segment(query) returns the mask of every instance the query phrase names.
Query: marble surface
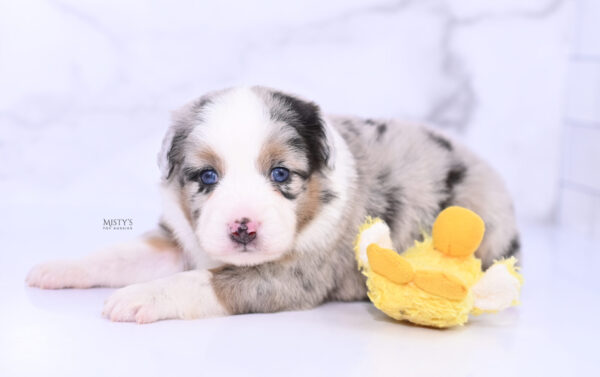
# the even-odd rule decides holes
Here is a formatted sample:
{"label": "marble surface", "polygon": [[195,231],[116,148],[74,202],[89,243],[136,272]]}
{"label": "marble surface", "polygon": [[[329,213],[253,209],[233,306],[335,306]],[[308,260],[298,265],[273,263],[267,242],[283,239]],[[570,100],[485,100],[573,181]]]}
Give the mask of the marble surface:
{"label": "marble surface", "polygon": [[0,202],[31,204],[101,202],[110,207],[114,196],[145,200],[155,194],[149,187],[159,178],[153,162],[169,118],[169,111],[208,90],[240,84],[263,84],[299,93],[320,103],[325,112],[390,117],[430,122],[458,135],[500,170],[516,199],[518,212],[526,218],[547,220],[553,216],[558,194],[560,142],[571,1],[544,0],[479,2],[461,0],[381,1],[351,0],[288,2],[261,0],[251,1],[151,3],[140,1],[81,2],[73,0],[34,0],[22,2],[0,1],[0,160]]}
{"label": "marble surface", "polygon": [[[526,280],[520,306],[498,314],[475,317],[464,327],[441,331],[412,326],[391,321],[367,303],[331,303],[309,311],[246,315],[190,321],[166,321],[145,325],[110,322],[99,315],[103,302],[113,290],[107,289],[47,291],[25,287],[24,276],[33,263],[50,257],[72,257],[83,254],[83,247],[101,236],[90,231],[86,221],[51,225],[41,219],[29,222],[17,221],[20,215],[9,213],[15,221],[0,223],[4,251],[0,256],[0,296],[3,300],[0,315],[0,376],[83,376],[132,375],[155,376],[175,375],[230,376],[399,376],[560,376],[575,375],[590,376],[599,374],[595,339],[600,330],[597,319],[600,314],[600,257],[592,240],[579,237],[559,229],[526,224],[523,230],[525,251],[523,272]],[[67,209],[64,214],[67,218],[79,218],[83,209]],[[32,215],[38,208],[21,209],[17,212]]]}

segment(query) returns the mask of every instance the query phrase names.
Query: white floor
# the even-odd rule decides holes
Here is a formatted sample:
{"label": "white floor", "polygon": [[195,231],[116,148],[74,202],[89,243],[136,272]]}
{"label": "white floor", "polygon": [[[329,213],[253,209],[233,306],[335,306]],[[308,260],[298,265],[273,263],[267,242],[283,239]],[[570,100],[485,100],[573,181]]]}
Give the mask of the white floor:
{"label": "white floor", "polygon": [[600,333],[600,252],[597,241],[587,240],[550,227],[525,226],[523,232],[525,255],[523,272],[526,279],[521,306],[499,314],[474,318],[466,327],[442,331],[416,327],[391,321],[367,303],[331,303],[310,311],[249,315],[190,321],[167,321],[146,325],[109,322],[99,316],[103,301],[112,291],[108,289],[46,291],[24,287],[23,278],[33,263],[59,256],[82,255],[82,240],[106,242],[131,235],[115,235],[91,231],[86,216],[77,216],[86,209],[68,209],[59,217],[73,219],[56,223],[47,218],[33,220],[34,209],[27,213],[6,209],[0,227],[2,242],[0,291],[0,376],[99,376],[122,375],[165,376],[187,375],[326,376],[370,376],[429,375],[433,376],[600,375],[596,341]]}

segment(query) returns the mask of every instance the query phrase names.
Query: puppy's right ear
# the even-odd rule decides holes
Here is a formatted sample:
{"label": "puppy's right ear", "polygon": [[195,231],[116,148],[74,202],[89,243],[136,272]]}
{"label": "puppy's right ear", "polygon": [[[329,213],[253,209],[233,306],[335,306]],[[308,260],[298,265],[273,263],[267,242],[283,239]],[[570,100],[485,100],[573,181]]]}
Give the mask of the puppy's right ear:
{"label": "puppy's right ear", "polygon": [[161,179],[165,181],[169,180],[180,167],[183,163],[184,155],[185,142],[194,125],[195,117],[193,116],[194,112],[193,104],[188,104],[180,109],[172,112],[172,118],[171,125],[163,139],[161,150],[158,156],[158,164],[161,174]]}
{"label": "puppy's right ear", "polygon": [[166,134],[163,139],[161,149],[157,157],[158,157],[157,161],[161,176],[161,180],[164,181],[168,180],[172,175],[174,168],[174,164],[169,160],[169,156],[172,146],[175,135],[175,130],[173,126],[170,126]]}
{"label": "puppy's right ear", "polygon": [[161,180],[166,181],[173,177],[183,164],[185,153],[185,147],[188,136],[196,125],[200,123],[200,118],[202,110],[210,101],[207,95],[189,103],[172,113],[172,122],[163,140],[161,150],[158,156],[158,164],[161,174]]}

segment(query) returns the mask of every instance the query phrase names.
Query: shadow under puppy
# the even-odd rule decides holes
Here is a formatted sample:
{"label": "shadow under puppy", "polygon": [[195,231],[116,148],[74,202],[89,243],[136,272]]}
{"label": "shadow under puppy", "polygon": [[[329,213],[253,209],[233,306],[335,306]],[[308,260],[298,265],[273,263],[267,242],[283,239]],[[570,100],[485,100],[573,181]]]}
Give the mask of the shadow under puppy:
{"label": "shadow under puppy", "polygon": [[423,229],[429,229],[439,211],[452,204],[467,207],[481,215],[488,229],[478,253],[486,267],[496,258],[512,256],[520,251],[511,201],[499,177],[483,162],[459,144],[428,128],[399,122],[323,115],[317,105],[294,96],[263,87],[243,87],[209,93],[178,110],[165,137],[159,159],[162,174],[163,214],[158,228],[131,242],[100,251],[79,260],[49,262],[34,267],[26,279],[30,286],[51,289],[66,288],[121,287],[106,301],[103,314],[111,320],[145,323],[170,318],[194,318],[256,312],[270,312],[311,308],[330,300],[352,301],[366,299],[365,280],[355,266],[353,242],[364,216],[382,217],[390,227],[395,249],[402,250],[411,245]]}

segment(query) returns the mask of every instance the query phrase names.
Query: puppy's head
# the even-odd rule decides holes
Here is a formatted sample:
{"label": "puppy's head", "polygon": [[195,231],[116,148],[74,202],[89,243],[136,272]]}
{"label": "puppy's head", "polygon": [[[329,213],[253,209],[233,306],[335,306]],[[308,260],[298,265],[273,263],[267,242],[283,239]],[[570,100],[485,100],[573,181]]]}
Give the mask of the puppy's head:
{"label": "puppy's head", "polygon": [[180,200],[178,204],[185,214],[202,249],[216,260],[237,265],[253,265],[280,258],[291,250],[297,236],[334,194],[327,189],[327,171],[332,168],[331,148],[325,123],[321,120],[320,109],[314,104],[283,93],[259,87],[226,90],[209,94],[188,105],[175,114],[175,120],[165,139],[159,161],[165,182],[173,190],[178,190]]}

